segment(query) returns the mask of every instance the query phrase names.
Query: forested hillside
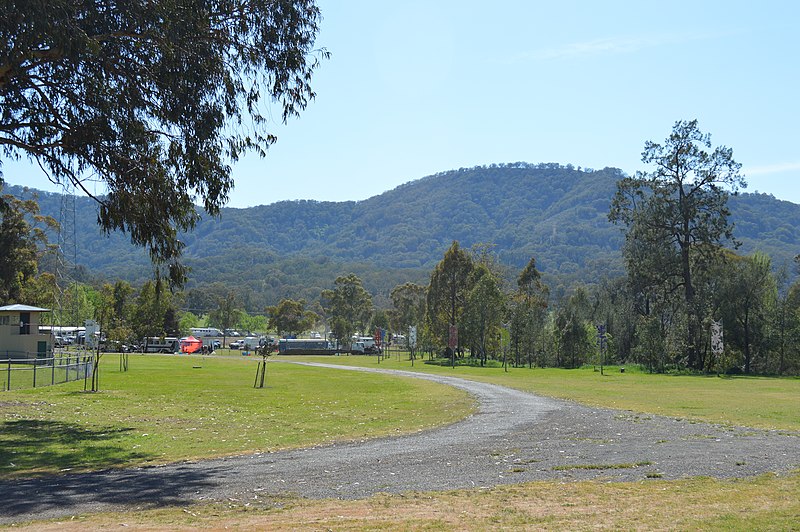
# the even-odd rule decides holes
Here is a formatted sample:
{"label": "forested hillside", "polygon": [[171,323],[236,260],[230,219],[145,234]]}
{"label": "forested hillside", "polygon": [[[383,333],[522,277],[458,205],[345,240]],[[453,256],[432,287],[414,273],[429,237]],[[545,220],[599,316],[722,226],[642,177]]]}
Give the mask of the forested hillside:
{"label": "forested hillside", "polygon": [[[203,218],[192,233],[184,235],[186,263],[191,267],[190,288],[217,281],[240,287],[249,308],[260,309],[282,297],[316,299],[321,289],[330,287],[336,276],[354,271],[380,302],[395,285],[409,280],[426,283],[431,269],[454,239],[466,248],[479,243],[492,243],[499,258],[515,275],[533,256],[544,275],[555,285],[595,281],[624,274],[619,250],[623,240],[621,230],[607,221],[608,207],[622,171],[611,168],[595,171],[559,165],[515,163],[450,171],[412,181],[383,194],[358,202],[287,201],[245,209],[224,209],[219,219]],[[743,194],[730,202],[736,237],[742,241],[741,254],[761,250],[771,255],[776,266],[786,263],[800,251],[800,206],[761,194]],[[91,199],[76,197],[74,202],[77,261],[94,274],[140,282],[152,274],[147,255],[129,244],[124,234],[102,235],[97,227],[95,205]],[[72,200],[55,194],[39,192],[41,211],[61,221],[67,233],[71,229]],[[12,194],[27,196],[20,187],[7,187]]]}

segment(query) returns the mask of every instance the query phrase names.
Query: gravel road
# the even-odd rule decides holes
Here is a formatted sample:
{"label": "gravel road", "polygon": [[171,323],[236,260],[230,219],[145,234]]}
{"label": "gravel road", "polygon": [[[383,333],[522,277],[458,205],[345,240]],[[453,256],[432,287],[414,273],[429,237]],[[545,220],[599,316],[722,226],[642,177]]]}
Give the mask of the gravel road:
{"label": "gravel road", "polygon": [[339,370],[374,371],[431,380],[466,390],[478,400],[479,410],[464,420],[446,427],[405,436],[165,466],[0,482],[3,503],[0,507],[0,524],[127,508],[185,504],[199,501],[268,499],[289,494],[313,498],[360,498],[379,492],[401,492],[409,490],[441,490],[488,486],[537,480],[641,480],[649,478],[675,479],[696,476],[710,476],[720,478],[744,477],[769,472],[784,473],[800,467],[800,433],[722,426],[601,408],[590,408],[566,401],[545,398],[499,386],[450,377],[391,370],[313,364]]}

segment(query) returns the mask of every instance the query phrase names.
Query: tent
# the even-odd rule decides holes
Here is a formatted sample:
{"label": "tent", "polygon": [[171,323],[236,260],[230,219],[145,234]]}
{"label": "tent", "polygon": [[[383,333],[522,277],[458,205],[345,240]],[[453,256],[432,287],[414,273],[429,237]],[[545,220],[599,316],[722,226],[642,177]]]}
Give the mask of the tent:
{"label": "tent", "polygon": [[182,353],[188,354],[197,352],[201,351],[203,345],[202,340],[197,339],[193,336],[188,336],[190,337],[181,338],[180,343],[180,349]]}

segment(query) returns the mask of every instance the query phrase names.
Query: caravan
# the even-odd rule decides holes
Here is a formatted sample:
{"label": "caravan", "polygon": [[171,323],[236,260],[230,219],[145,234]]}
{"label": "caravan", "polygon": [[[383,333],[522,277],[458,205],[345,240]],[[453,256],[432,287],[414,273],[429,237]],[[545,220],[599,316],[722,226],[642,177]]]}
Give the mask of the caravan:
{"label": "caravan", "polygon": [[190,331],[191,335],[197,338],[204,337],[223,337],[223,333],[217,328],[209,327],[204,328],[191,328]]}

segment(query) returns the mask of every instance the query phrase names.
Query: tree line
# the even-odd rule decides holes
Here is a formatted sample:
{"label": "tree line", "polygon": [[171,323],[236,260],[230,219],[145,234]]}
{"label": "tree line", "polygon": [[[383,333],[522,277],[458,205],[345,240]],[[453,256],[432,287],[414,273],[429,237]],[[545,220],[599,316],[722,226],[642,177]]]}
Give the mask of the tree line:
{"label": "tree line", "polygon": [[619,179],[607,218],[623,231],[625,274],[593,284],[576,284],[553,291],[545,282],[534,257],[518,272],[501,260],[494,244],[475,244],[466,250],[455,240],[432,270],[427,284],[405,282],[393,287],[386,303],[378,304],[357,274],[340,275],[314,299],[287,297],[255,314],[243,310],[254,305],[229,285],[215,282],[201,289],[177,290],[157,277],[135,288],[125,281],[98,283],[72,281],[65,285],[52,265],[65,264],[59,250],[48,243],[45,229],[58,226],[54,219],[40,215],[35,201],[0,197],[0,303],[22,302],[54,309],[49,318],[53,324],[80,324],[85,319],[99,319],[109,339],[131,344],[146,336],[177,336],[204,325],[289,336],[322,329],[345,343],[355,334],[369,334],[377,328],[405,335],[412,326],[418,332],[414,350],[449,363],[489,364],[499,361],[512,365],[576,367],[586,364],[640,364],[653,371],[735,372],[765,374],[798,374],[800,368],[800,281],[789,282],[800,270],[800,258],[795,261],[796,272],[774,267],[765,253],[736,254],[737,243],[727,201],[746,185],[729,147],[712,147],[709,135],[701,133],[696,121],[678,122],[664,143],[647,142],[641,159],[653,169]]}
{"label": "tree line", "polygon": [[[797,284],[788,284],[795,272],[775,270],[766,254],[738,255],[727,199],[745,184],[729,147],[714,148],[694,121],[678,122],[664,143],[647,142],[642,160],[654,169],[628,177],[615,168],[591,172],[540,164],[535,170],[551,178],[548,191],[540,182],[519,186],[534,170],[524,163],[460,170],[440,175],[406,186],[358,205],[334,205],[332,213],[354,210],[360,219],[341,230],[341,216],[310,216],[301,204],[283,204],[281,215],[300,231],[260,231],[291,246],[306,242],[330,243],[355,262],[350,243],[359,238],[365,259],[384,258],[386,240],[402,244],[395,267],[428,268],[427,254],[456,239],[432,272],[428,285],[403,283],[391,291],[391,307],[376,309],[356,274],[341,276],[311,304],[290,294],[264,312],[274,329],[293,329],[316,319],[344,339],[351,331],[378,326],[403,330],[415,323],[423,347],[451,361],[511,356],[512,362],[573,367],[607,354],[613,362],[642,362],[655,371],[677,370],[797,373]],[[240,310],[260,305],[222,285],[182,291],[187,275],[182,237],[201,222],[196,202],[212,217],[219,214],[232,187],[231,164],[250,151],[263,155],[276,140],[269,117],[280,114],[282,121],[300,114],[314,96],[310,79],[328,52],[314,47],[322,15],[313,0],[227,2],[165,1],[126,4],[113,10],[90,0],[52,0],[44,10],[37,2],[11,2],[0,8],[0,100],[5,118],[0,129],[0,156],[35,160],[56,184],[69,185],[97,202],[97,222],[104,233],[120,231],[149,252],[156,279],[134,288],[123,281],[94,284],[45,240],[56,220],[41,215],[35,202],[4,196],[0,202],[0,299],[54,308],[53,321],[99,318],[122,337],[179,333],[191,321],[210,321],[223,327],[252,317]],[[602,175],[619,176],[608,219],[624,229],[624,276],[581,287],[592,268],[616,272],[616,246],[596,207],[606,209]],[[798,242],[797,225],[778,219],[764,248],[775,251]],[[550,272],[557,266],[565,282],[548,290],[533,256]],[[431,212],[430,204],[444,204],[458,196],[462,202],[453,211]],[[489,245],[461,249],[457,241],[498,242],[500,259]],[[108,192],[95,197],[83,184],[89,174]],[[403,209],[378,210],[377,203],[403,198]],[[587,201],[564,211],[562,202],[583,195]],[[258,275],[275,277],[273,265],[262,263]],[[516,276],[501,264],[527,265]],[[521,218],[533,210],[548,224]],[[583,261],[577,247],[589,249],[593,260]],[[569,190],[564,172],[581,183]],[[228,263],[213,256],[208,267]],[[229,279],[242,281],[238,270]],[[249,211],[256,218],[267,210]]]}

